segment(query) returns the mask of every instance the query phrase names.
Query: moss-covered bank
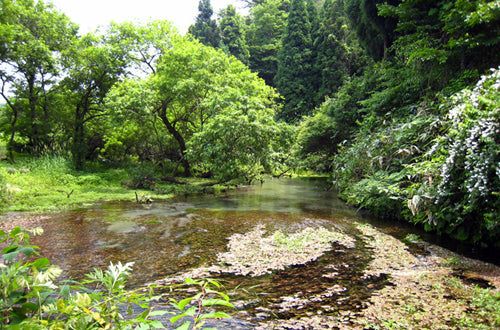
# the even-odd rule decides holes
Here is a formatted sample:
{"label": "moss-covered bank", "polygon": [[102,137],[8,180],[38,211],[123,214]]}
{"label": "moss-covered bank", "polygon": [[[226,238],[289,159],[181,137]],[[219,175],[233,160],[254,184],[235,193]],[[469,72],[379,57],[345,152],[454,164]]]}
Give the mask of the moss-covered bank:
{"label": "moss-covered bank", "polygon": [[86,171],[75,171],[67,159],[59,157],[45,157],[43,158],[20,158],[13,164],[5,161],[0,162],[0,172],[2,195],[2,208],[3,212],[22,211],[53,211],[78,207],[101,201],[115,201],[122,200],[146,202],[171,198],[176,195],[181,195],[211,192],[227,189],[208,179],[188,178],[177,179],[163,176],[146,164],[129,165],[118,168],[106,167],[98,164],[90,165]]}

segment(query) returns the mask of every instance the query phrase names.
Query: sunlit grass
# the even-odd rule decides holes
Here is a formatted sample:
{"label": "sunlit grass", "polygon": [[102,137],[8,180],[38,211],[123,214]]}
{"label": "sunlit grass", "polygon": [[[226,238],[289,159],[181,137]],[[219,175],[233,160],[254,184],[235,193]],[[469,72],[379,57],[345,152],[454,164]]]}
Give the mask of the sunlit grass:
{"label": "sunlit grass", "polygon": [[88,171],[78,172],[73,169],[69,160],[62,157],[53,157],[31,158],[19,157],[14,164],[4,161],[0,163],[0,173],[4,178],[6,186],[5,200],[3,204],[3,211],[53,211],[75,207],[100,201],[120,200],[129,201],[135,201],[135,194],[151,196],[154,200],[170,198],[175,194],[193,193],[202,189],[201,184],[208,180],[189,180],[185,185],[179,185],[164,183],[160,183],[150,190],[129,188],[126,183],[130,181],[140,164],[132,165],[121,169],[103,167],[98,164],[91,164]]}

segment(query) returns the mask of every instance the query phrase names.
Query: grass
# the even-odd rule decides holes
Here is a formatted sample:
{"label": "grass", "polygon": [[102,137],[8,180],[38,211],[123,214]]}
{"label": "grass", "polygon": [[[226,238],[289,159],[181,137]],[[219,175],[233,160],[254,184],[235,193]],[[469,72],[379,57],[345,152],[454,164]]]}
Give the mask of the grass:
{"label": "grass", "polygon": [[101,201],[109,201],[122,200],[135,201],[136,192],[139,196],[148,196],[154,200],[170,198],[178,194],[187,194],[205,192],[213,192],[222,188],[217,186],[209,188],[211,181],[204,179],[187,179],[185,184],[169,184],[156,181],[146,189],[134,189],[130,187],[134,180],[139,180],[143,172],[152,172],[146,165],[133,165],[123,168],[108,168],[95,164],[90,164],[88,171],[80,172],[73,170],[70,162],[62,157],[44,157],[40,158],[18,157],[14,164],[4,161],[0,162],[0,175],[3,179],[3,211],[54,211],[82,206]]}

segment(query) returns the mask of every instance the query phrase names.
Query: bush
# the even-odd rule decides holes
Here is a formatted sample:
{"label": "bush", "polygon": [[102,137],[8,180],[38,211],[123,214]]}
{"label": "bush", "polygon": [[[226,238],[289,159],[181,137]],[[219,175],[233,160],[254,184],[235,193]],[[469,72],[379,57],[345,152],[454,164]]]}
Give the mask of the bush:
{"label": "bush", "polygon": [[443,135],[436,138],[424,160],[439,165],[439,180],[426,190],[432,194],[431,203],[421,210],[429,215],[426,224],[452,234],[460,239],[478,242],[484,239],[488,242],[497,242],[500,235],[500,201],[499,197],[500,173],[500,70],[496,69],[489,75],[482,77],[473,90],[465,89],[450,98],[443,106],[448,112],[446,116],[447,126]]}
{"label": "bush", "polygon": [[2,174],[0,174],[0,207],[7,201],[8,197],[8,192],[6,180]]}
{"label": "bush", "polygon": [[500,184],[500,106],[500,71],[494,69],[491,74],[482,78],[474,89],[466,89],[450,97],[445,98],[438,103],[425,102],[413,107],[417,109],[416,114],[378,118],[366,117],[352,143],[341,148],[334,160],[333,178],[342,195],[348,202],[367,209],[379,215],[403,218],[411,222],[423,224],[426,229],[446,233],[460,239],[475,243],[494,244],[499,241],[500,227],[498,188]]}
{"label": "bush", "polygon": [[[129,291],[125,289],[127,279],[131,273],[133,263],[112,264],[104,271],[97,269],[87,275],[85,280],[79,282],[69,281],[65,286],[55,283],[62,271],[56,266],[52,265],[48,259],[40,257],[38,248],[29,243],[30,235],[37,235],[42,233],[41,229],[29,231],[17,227],[8,233],[0,230],[1,261],[0,266],[0,323],[8,328],[19,329],[142,329],[165,328],[161,321],[151,319],[156,316],[165,315],[167,311],[155,310],[150,304],[154,297],[152,285],[148,290],[140,289]],[[222,286],[215,280],[202,280],[196,281],[188,279],[185,283],[171,288],[177,291],[185,286],[196,287],[197,294],[178,301],[171,298],[171,304],[180,311],[170,319],[171,324],[182,323],[180,328],[187,329],[193,327],[200,328],[207,319],[226,318],[230,315],[220,311],[206,311],[206,308],[233,308],[227,295],[218,291]],[[141,312],[134,312],[134,307],[140,308]]]}
{"label": "bush", "polygon": [[195,164],[199,172],[210,172],[217,179],[224,182],[235,179],[243,179],[247,182],[251,182],[259,177],[265,170],[265,166],[272,156],[273,138],[278,127],[272,116],[272,111],[249,111],[245,113],[239,111],[218,114],[212,121],[205,125],[204,129],[194,135],[188,144],[188,159]]}

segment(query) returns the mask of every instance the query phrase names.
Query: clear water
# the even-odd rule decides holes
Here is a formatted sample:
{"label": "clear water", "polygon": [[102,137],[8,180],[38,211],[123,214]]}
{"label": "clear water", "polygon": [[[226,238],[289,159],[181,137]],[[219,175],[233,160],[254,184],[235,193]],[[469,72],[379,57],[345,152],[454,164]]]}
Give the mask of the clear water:
{"label": "clear water", "polygon": [[[265,184],[249,187],[220,196],[196,196],[148,205],[139,205],[131,202],[104,203],[83,209],[51,214],[41,218],[35,217],[29,222],[30,226],[44,227],[44,234],[33,241],[41,247],[42,253],[63,269],[65,277],[80,278],[95,267],[105,267],[111,262],[135,262],[134,273],[130,285],[136,286],[184,272],[197,267],[214,265],[217,261],[217,254],[226,250],[227,238],[236,233],[246,233],[261,223],[270,231],[276,230],[291,231],[314,225],[339,229],[356,238],[356,246],[353,250],[335,246],[316,261],[258,277],[249,277],[223,274],[220,278],[239,307],[234,321],[228,327],[249,327],[256,322],[262,320],[298,317],[314,313],[331,314],[344,310],[353,311],[358,310],[372,293],[387,284],[386,278],[363,278],[363,270],[371,259],[371,251],[365,245],[355,227],[355,223],[367,221],[337,198],[334,192],[328,191],[321,180],[294,180],[269,180]],[[397,224],[379,223],[383,230],[399,237],[403,237],[414,229]],[[283,308],[283,302],[290,301],[290,297],[308,300],[306,304]],[[332,277],[323,277],[327,273],[332,273],[333,268],[336,275]],[[333,287],[337,288],[335,292],[324,296]],[[22,217],[18,217],[14,221],[23,222]]]}

